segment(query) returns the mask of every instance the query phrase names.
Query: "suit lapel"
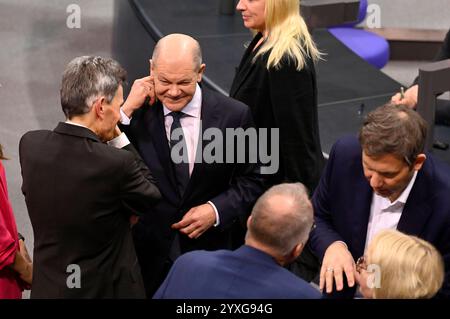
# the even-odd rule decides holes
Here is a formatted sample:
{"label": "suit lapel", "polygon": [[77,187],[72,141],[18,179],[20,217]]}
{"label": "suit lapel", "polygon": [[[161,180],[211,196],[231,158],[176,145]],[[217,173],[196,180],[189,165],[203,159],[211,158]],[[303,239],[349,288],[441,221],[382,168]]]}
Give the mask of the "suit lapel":
{"label": "suit lapel", "polygon": [[203,151],[208,142],[203,141],[204,132],[209,128],[215,127],[216,128],[220,128],[218,122],[220,118],[217,109],[217,99],[210,93],[204,89],[202,91],[201,123],[200,132],[196,153],[196,161],[187,187],[185,193],[183,197],[187,198],[188,196],[193,190],[196,184],[197,179],[204,177],[203,172],[205,168],[205,165],[211,165],[203,162]]}
{"label": "suit lapel", "polygon": [[[256,65],[253,61],[253,49],[262,36],[263,35],[259,33],[252,41],[244,54],[236,74],[235,79],[235,84],[234,82],[230,91],[230,96],[234,97],[239,90],[241,86],[245,83],[245,81],[252,72]],[[244,66],[248,63],[248,67]]]}
{"label": "suit lapel", "polygon": [[428,193],[429,187],[427,184],[427,176],[432,175],[430,162],[426,162],[423,167],[418,173],[417,177],[404,208],[397,229],[405,233],[413,235],[420,236],[425,225],[432,212],[432,210],[428,203],[431,197]]}
{"label": "suit lapel", "polygon": [[151,106],[155,108],[154,112],[150,111],[146,112],[144,119],[145,126],[148,131],[147,133],[152,141],[161,165],[163,168],[165,173],[172,184],[174,189],[178,189],[175,177],[174,169],[170,155],[170,148],[165,129],[163,108],[161,103],[159,102],[156,106]]}
{"label": "suit lapel", "polygon": [[[353,218],[349,218],[348,220],[352,221],[351,229],[352,229],[351,251],[352,251],[359,256],[353,256],[356,258],[360,257],[364,252],[365,244],[366,240],[368,223],[370,215],[370,210],[372,199],[373,191],[365,178],[362,174],[361,176],[358,176],[358,181],[353,185],[357,186],[353,189],[358,191],[355,191],[352,196],[355,196],[354,205],[350,210],[350,213]],[[362,167],[358,169],[362,173]]]}

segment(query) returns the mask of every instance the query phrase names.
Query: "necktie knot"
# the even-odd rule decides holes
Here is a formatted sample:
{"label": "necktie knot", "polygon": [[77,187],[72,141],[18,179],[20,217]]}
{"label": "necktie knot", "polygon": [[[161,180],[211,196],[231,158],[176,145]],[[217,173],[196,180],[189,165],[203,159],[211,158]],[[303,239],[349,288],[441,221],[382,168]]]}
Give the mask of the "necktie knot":
{"label": "necktie knot", "polygon": [[177,112],[171,112],[170,114],[172,117],[174,121],[180,121],[181,118],[185,116],[185,113],[184,113],[180,111],[175,111]]}

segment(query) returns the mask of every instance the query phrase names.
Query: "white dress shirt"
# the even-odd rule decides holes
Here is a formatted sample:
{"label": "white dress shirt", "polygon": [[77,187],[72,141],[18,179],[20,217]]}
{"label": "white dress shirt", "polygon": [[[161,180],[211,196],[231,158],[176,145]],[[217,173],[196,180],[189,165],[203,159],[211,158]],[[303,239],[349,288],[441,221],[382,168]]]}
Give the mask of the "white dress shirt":
{"label": "white dress shirt", "polygon": [[[181,124],[188,151],[189,169],[189,174],[191,177],[194,168],[196,151],[197,149],[200,131],[201,117],[201,113],[202,93],[198,84],[195,93],[191,101],[181,110],[185,115],[179,119]],[[173,121],[173,117],[170,115],[171,111],[167,107],[163,105],[164,119],[166,134],[169,145],[171,128]]]}
{"label": "white dress shirt", "polygon": [[[200,135],[201,123],[202,93],[200,86],[197,84],[195,93],[191,101],[181,110],[185,115],[180,120],[188,152],[189,168],[189,174],[191,177],[194,167],[198,143]],[[173,122],[173,117],[169,114],[173,111],[170,111],[163,103],[164,121],[167,140],[170,146],[170,138],[171,126]],[[121,118],[120,122],[124,125],[129,125],[131,120],[121,109]],[[220,222],[218,211],[215,205],[210,201],[207,202],[213,207],[216,217],[216,222],[214,226],[218,226]]]}
{"label": "white dress shirt", "polygon": [[403,210],[415,181],[417,176],[417,172],[416,170],[408,185],[397,199],[391,203],[389,199],[380,196],[374,192],[372,198],[369,221],[367,230],[367,234],[365,246],[366,250],[371,241],[378,232],[385,229],[396,229],[402,214]]}

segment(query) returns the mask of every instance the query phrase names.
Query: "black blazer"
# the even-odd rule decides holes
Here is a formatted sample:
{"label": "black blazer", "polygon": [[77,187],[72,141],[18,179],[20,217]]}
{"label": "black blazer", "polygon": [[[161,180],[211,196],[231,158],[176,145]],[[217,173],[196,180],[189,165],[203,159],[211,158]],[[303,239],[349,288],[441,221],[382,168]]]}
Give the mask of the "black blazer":
{"label": "black blazer", "polygon": [[[231,230],[234,223],[240,218],[244,221],[249,214],[254,203],[264,190],[263,178],[259,173],[259,168],[257,164],[209,163],[196,163],[185,193],[181,197],[176,186],[175,175],[170,156],[169,146],[164,125],[163,107],[161,103],[151,106],[144,106],[134,113],[130,126],[124,126],[128,136],[154,175],[163,198],[152,210],[152,214],[142,218],[134,230],[135,243],[148,295],[150,298],[164,279],[170,266],[168,256],[175,233],[170,226],[181,219],[190,208],[212,201],[218,210],[220,218],[220,227],[212,227],[197,239],[191,239],[180,233],[180,245],[181,253],[198,249],[214,250],[224,248],[231,248]],[[223,132],[228,128],[248,128],[254,126],[248,106],[229,98],[202,88],[202,107],[201,111],[202,133],[209,128],[216,128]],[[198,146],[205,148],[210,142],[204,141]]]}
{"label": "black blazer", "polygon": [[[34,232],[34,268],[31,298],[138,298],[145,297],[140,273],[132,240],[129,218],[131,214],[142,214],[160,198],[160,193],[154,184],[150,173],[131,146],[127,147],[132,151],[117,149],[102,143],[90,129],[64,123],[60,123],[53,132],[47,130],[28,132],[22,137],[19,147],[23,181],[22,190],[25,198]],[[76,273],[67,266],[77,264],[81,272],[81,288],[69,288],[67,282],[76,282],[71,275]]]}
{"label": "black blazer", "polygon": [[254,63],[252,62],[257,50],[251,52],[262,36],[259,32],[255,37],[247,49],[237,70],[236,75],[233,81],[230,96],[246,104],[250,107],[257,128],[279,128],[280,136],[279,144],[280,152],[280,170],[273,176],[272,183],[277,184],[283,182],[302,182],[312,192],[318,183],[324,162],[320,144],[317,107],[317,90],[315,69],[312,60],[307,58],[307,65],[301,71],[297,71],[293,62],[287,57],[283,58],[280,68],[267,70],[268,53],[258,57]]}

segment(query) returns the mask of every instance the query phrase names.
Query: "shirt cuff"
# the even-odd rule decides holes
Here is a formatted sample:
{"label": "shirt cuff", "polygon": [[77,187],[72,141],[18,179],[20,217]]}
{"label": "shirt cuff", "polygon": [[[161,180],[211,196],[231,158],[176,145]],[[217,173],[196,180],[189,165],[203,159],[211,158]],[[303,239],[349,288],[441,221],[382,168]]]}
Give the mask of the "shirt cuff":
{"label": "shirt cuff", "polygon": [[126,135],[122,132],[119,136],[107,142],[108,145],[121,149],[130,144],[130,142]]}
{"label": "shirt cuff", "polygon": [[120,109],[120,115],[121,115],[120,119],[120,123],[123,125],[130,125],[131,120],[132,119],[128,117],[122,109],[121,107]]}
{"label": "shirt cuff", "polygon": [[220,220],[218,211],[215,205],[210,201],[206,202],[211,205],[213,207],[216,217],[216,223],[212,226],[216,227],[220,225]]}

